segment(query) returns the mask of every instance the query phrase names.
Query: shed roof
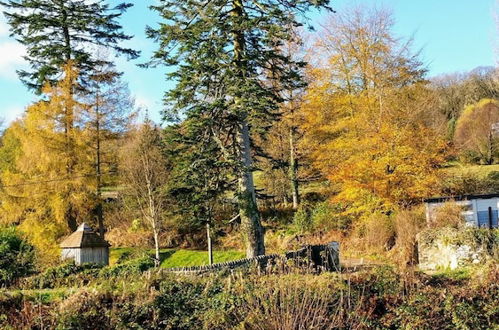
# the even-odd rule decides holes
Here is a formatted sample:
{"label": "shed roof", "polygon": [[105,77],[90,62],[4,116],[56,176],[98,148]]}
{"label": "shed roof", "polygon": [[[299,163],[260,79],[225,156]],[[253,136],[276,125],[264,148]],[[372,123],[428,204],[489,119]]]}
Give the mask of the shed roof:
{"label": "shed roof", "polygon": [[499,193],[489,193],[491,194],[470,195],[447,196],[443,197],[437,197],[424,199],[424,202],[429,203],[439,203],[452,200],[457,201],[471,200],[478,199],[488,199],[495,198],[499,197]]}
{"label": "shed roof", "polygon": [[89,226],[85,222],[79,226],[77,230],[61,242],[60,247],[63,248],[75,248],[98,247],[108,247],[111,245],[106,241],[99,235]]}

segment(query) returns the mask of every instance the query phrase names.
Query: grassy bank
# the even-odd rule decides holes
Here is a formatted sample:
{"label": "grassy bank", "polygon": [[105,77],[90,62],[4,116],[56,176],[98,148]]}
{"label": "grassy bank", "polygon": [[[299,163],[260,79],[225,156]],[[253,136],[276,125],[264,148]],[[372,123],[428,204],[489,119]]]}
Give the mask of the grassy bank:
{"label": "grassy bank", "polygon": [[[162,268],[185,267],[208,265],[208,252],[206,251],[179,249],[161,249],[160,254]],[[117,264],[120,260],[124,259],[129,255],[134,255],[141,253],[153,255],[155,250],[142,250],[134,248],[110,248],[110,265],[112,266]],[[245,258],[245,253],[237,250],[216,250],[213,254],[215,263],[231,261]]]}

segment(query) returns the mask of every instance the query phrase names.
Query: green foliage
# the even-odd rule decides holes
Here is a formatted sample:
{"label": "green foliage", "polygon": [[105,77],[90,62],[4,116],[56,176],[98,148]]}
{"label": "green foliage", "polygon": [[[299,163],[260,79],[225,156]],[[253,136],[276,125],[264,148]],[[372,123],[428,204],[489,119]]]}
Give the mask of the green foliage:
{"label": "green foliage", "polygon": [[310,210],[307,207],[302,204],[299,208],[294,215],[293,219],[293,223],[296,229],[301,232],[306,232],[311,230],[312,228],[312,223],[310,214]]}
{"label": "green foliage", "polygon": [[[297,273],[260,274],[242,273],[197,277],[154,273],[147,276],[132,276],[113,278],[99,282],[97,286],[84,287],[75,292],[61,292],[58,299],[31,300],[44,292],[3,295],[0,291],[0,327],[22,328],[21,324],[43,324],[62,329],[108,329],[112,328],[143,329],[213,329],[244,328],[257,329],[292,328],[297,325],[304,329],[313,328],[322,329],[326,325],[334,328],[421,329],[493,329],[498,326],[499,309],[496,304],[499,292],[497,264],[491,264],[476,276],[459,278],[459,283],[450,277],[440,275],[434,277],[418,273],[399,274],[390,267],[377,267],[342,276],[335,274],[316,275]],[[37,302],[35,314],[31,308],[33,302]]]}
{"label": "green foliage", "polygon": [[100,271],[99,276],[105,277],[110,278],[108,277],[120,276],[133,275],[140,274],[145,271],[155,266],[155,261],[153,257],[147,256],[143,256],[143,257],[126,261],[120,264],[110,267],[104,268]]}
{"label": "green foliage", "polygon": [[26,289],[47,289],[65,287],[71,287],[85,285],[98,276],[99,272],[103,266],[95,264],[87,264],[77,265],[72,262],[69,262],[58,266],[50,267],[41,273],[23,280],[21,286]]}
{"label": "green foliage", "polygon": [[445,177],[441,184],[442,186],[442,193],[446,195],[456,195],[475,194],[488,193],[498,191],[499,187],[499,166],[495,165],[479,166],[460,166],[458,165],[445,169],[444,172]]}
{"label": "green foliage", "polygon": [[343,208],[341,204],[333,203],[328,201],[317,204],[312,211],[311,215],[311,219],[313,224],[316,229],[327,230],[345,230],[349,228],[351,220],[348,216],[342,215]]}
{"label": "green foliage", "polygon": [[10,284],[18,278],[28,275],[34,271],[35,265],[35,258],[34,249],[21,235],[14,227],[0,227],[0,287],[2,287]]}
{"label": "green foliage", "polygon": [[302,203],[293,218],[293,222],[297,230],[303,232],[322,230],[328,231],[329,230],[338,230],[342,231],[348,229],[351,223],[351,218],[342,213],[343,210],[341,204],[333,203],[329,201],[314,203]]}
{"label": "green foliage", "polygon": [[122,2],[113,7],[101,0],[88,3],[83,1],[69,0],[56,2],[49,0],[1,0],[0,4],[6,7],[5,15],[11,27],[10,32],[28,49],[26,58],[30,64],[31,71],[22,70],[18,71],[21,79],[27,86],[40,92],[46,81],[53,83],[56,78],[62,74],[61,68],[68,60],[74,60],[82,72],[81,81],[88,84],[89,76],[95,74],[94,67],[111,65],[111,62],[96,58],[92,47],[95,45],[113,50],[118,54],[126,55],[130,58],[137,58],[139,53],[131,49],[120,47],[119,42],[131,39],[132,38],[122,32],[122,28],[117,19],[133,4]]}

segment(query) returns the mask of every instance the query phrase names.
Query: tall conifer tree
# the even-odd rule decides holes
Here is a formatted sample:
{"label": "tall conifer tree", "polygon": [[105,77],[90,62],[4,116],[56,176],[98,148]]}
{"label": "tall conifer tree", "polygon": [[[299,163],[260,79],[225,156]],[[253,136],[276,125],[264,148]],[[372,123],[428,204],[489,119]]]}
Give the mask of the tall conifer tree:
{"label": "tall conifer tree", "polygon": [[[302,84],[298,68],[303,65],[281,51],[282,45],[293,39],[292,29],[301,25],[300,19],[310,8],[328,8],[329,0],[299,0],[295,1],[275,0],[191,0],[163,0],[153,7],[164,20],[157,29],[147,28],[148,36],[158,41],[159,47],[149,65],[162,63],[178,68],[167,77],[177,82],[177,86],[165,94],[165,102],[169,110],[165,114],[165,119],[180,118],[210,122],[206,130],[220,145],[220,149],[233,164],[234,174],[238,179],[238,197],[241,221],[246,236],[247,256],[251,257],[265,253],[262,227],[256,201],[256,194],[253,179],[253,158],[254,150],[250,136],[265,130],[276,116],[281,99],[279,90],[273,86],[283,87]],[[279,80],[278,85],[272,81]]]}
{"label": "tall conifer tree", "polygon": [[139,53],[134,50],[120,46],[120,42],[128,40],[132,37],[124,33],[118,19],[132,4],[123,2],[112,8],[102,0],[0,0],[0,5],[7,7],[4,13],[11,28],[11,34],[28,49],[25,58],[30,64],[30,70],[19,70],[18,73],[20,78],[29,88],[39,92],[46,81],[54,83],[61,73],[63,65],[72,60],[80,72],[80,79],[84,86],[94,67],[110,64],[110,62],[94,57],[92,47],[101,47],[113,49],[118,55],[125,55],[132,59],[138,57]]}

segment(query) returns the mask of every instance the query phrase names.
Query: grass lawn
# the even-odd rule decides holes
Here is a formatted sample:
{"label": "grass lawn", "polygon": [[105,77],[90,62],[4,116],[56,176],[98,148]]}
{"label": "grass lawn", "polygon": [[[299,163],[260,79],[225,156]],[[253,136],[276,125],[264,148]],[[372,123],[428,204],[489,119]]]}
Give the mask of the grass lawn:
{"label": "grass lawn", "polygon": [[[208,265],[208,251],[183,250],[161,250],[161,268],[183,267],[194,266]],[[228,250],[224,251],[214,251],[213,253],[214,263],[226,262],[245,258],[245,253],[233,250]]]}
{"label": "grass lawn", "polygon": [[463,173],[472,173],[482,177],[486,177],[490,172],[499,171],[499,165],[469,165],[463,164],[456,162],[452,162],[454,163],[449,164],[450,166],[443,169],[446,173],[453,175],[457,175]]}
{"label": "grass lawn", "polygon": [[[161,261],[161,267],[164,268],[181,267],[200,266],[208,264],[208,252],[204,251],[180,249],[161,249],[160,253]],[[213,252],[214,258],[214,262],[217,263],[236,260],[245,258],[245,253],[240,251],[232,250],[217,250]],[[141,250],[136,248],[110,248],[110,265],[114,265],[122,255],[134,252],[134,250]],[[142,250],[153,255],[154,250]]]}

